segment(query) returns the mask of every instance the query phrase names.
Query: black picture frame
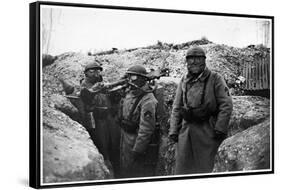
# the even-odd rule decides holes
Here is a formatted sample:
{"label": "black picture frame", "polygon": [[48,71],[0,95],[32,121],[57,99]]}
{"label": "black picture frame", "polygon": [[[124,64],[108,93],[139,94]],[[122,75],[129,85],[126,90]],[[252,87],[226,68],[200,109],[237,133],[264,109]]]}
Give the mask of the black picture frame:
{"label": "black picture frame", "polygon": [[[30,87],[30,115],[29,119],[30,123],[30,127],[29,131],[30,137],[29,150],[30,148],[29,157],[29,167],[30,165],[29,176],[30,186],[34,188],[43,188],[66,187],[92,185],[112,184],[125,183],[144,182],[157,181],[176,180],[200,178],[235,176],[266,174],[274,173],[274,87],[274,20],[274,16],[240,14],[228,13],[204,12],[196,11],[178,10],[158,9],[152,8],[130,7],[113,6],[103,5],[98,5],[71,3],[67,3],[38,1],[30,4],[30,24],[29,28],[30,34],[30,79],[29,83]],[[40,82],[42,79],[42,58],[40,33],[41,29],[40,15],[40,8],[42,5],[51,6],[67,7],[91,8],[111,10],[113,11],[118,10],[123,10],[164,13],[185,14],[198,15],[221,16],[243,18],[266,19],[271,21],[270,30],[271,30],[270,51],[270,55],[271,71],[269,75],[271,88],[270,89],[270,116],[271,118],[270,123],[271,127],[270,140],[271,147],[270,156],[271,167],[267,170],[257,171],[220,173],[211,175],[205,174],[186,176],[159,176],[155,178],[139,179],[106,180],[74,183],[56,183],[46,184],[42,183],[42,172],[43,168],[41,168],[42,156],[41,154],[42,140],[41,121],[42,123],[41,111],[42,93],[41,89],[42,87]]]}

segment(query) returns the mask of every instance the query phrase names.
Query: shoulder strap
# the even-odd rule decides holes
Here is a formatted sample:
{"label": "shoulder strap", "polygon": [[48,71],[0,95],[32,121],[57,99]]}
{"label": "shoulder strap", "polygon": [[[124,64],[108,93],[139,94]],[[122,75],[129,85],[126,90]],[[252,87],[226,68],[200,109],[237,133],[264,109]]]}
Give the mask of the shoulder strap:
{"label": "shoulder strap", "polygon": [[201,97],[201,104],[205,103],[204,102],[204,99],[205,95],[206,87],[208,80],[211,74],[211,71],[208,76],[206,78],[204,82],[203,93]]}
{"label": "shoulder strap", "polygon": [[141,93],[137,98],[132,107],[128,116],[128,120],[132,121],[131,120],[133,115],[134,110],[135,112],[136,107],[140,101],[144,96],[146,93]]}

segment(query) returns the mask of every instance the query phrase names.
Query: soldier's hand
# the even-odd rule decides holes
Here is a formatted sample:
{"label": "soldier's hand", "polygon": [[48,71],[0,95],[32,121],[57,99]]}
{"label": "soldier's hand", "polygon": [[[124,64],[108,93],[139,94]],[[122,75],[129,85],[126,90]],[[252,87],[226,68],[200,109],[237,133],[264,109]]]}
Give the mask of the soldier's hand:
{"label": "soldier's hand", "polygon": [[192,113],[192,109],[190,108],[181,107],[180,112],[180,114],[184,120],[185,119],[187,121],[188,121],[193,117]]}
{"label": "soldier's hand", "polygon": [[90,90],[95,91],[99,90],[104,87],[104,83],[102,82],[98,82],[90,88],[92,89]]}
{"label": "soldier's hand", "polygon": [[215,139],[223,141],[227,136],[226,134],[220,131],[216,130],[215,131],[215,138],[214,136]]}
{"label": "soldier's hand", "polygon": [[177,143],[178,141],[178,135],[174,134],[170,135],[169,136],[169,141],[172,143]]}

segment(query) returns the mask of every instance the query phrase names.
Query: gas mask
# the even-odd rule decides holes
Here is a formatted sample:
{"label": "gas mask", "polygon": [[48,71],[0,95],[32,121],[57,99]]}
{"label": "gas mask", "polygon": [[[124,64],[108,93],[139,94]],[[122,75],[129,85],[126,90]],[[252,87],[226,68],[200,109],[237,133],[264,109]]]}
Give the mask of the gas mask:
{"label": "gas mask", "polygon": [[130,86],[131,89],[134,90],[138,88],[140,88],[145,85],[146,81],[147,80],[143,77],[136,75],[129,74],[128,76],[128,80],[131,85]]}
{"label": "gas mask", "polygon": [[204,70],[206,66],[205,59],[205,57],[201,56],[191,56],[186,58],[188,73],[193,76],[199,76]]}

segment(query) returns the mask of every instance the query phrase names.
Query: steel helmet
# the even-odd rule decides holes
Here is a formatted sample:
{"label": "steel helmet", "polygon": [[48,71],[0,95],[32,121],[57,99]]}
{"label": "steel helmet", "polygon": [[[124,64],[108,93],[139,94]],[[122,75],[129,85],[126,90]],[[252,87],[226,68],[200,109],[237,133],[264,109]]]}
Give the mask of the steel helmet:
{"label": "steel helmet", "polygon": [[92,62],[88,62],[84,70],[84,72],[85,72],[90,69],[100,69],[102,72],[103,68],[95,61],[90,61]]}
{"label": "steel helmet", "polygon": [[126,74],[132,74],[141,76],[146,77],[147,73],[146,69],[141,65],[136,65],[132,66],[129,68],[128,69],[126,72]]}
{"label": "steel helmet", "polygon": [[192,47],[194,48],[190,48],[187,52],[186,54],[186,58],[189,57],[193,56],[200,57],[198,56],[202,57],[205,57],[206,59],[205,51],[200,47]]}

